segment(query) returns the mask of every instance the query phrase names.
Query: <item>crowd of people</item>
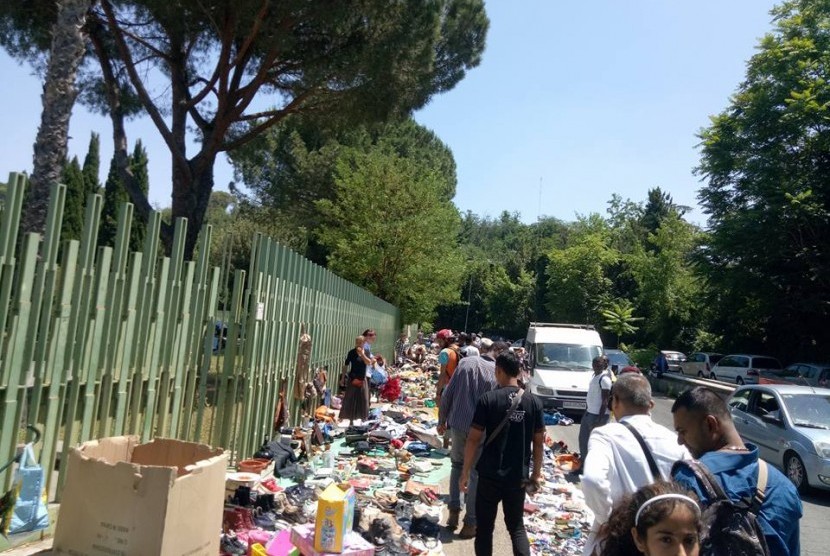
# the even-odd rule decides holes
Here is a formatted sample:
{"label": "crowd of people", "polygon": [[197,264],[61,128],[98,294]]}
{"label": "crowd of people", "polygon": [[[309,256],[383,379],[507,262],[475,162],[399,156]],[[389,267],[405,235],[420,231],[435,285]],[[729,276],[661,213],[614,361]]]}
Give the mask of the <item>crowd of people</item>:
{"label": "crowd of people", "polygon": [[[593,360],[594,373],[587,396],[587,410],[582,418],[579,439],[582,464],[578,472],[587,505],[593,511],[593,523],[583,551],[585,555],[740,554],[798,555],[800,550],[799,525],[803,507],[795,487],[781,472],[759,459],[757,447],[741,440],[724,400],[702,386],[682,392],[671,407],[675,431],[654,422],[650,414],[654,405],[649,378],[639,373],[612,374],[603,355]],[[447,527],[464,539],[474,539],[476,555],[492,555],[495,520],[500,504],[515,555],[531,554],[523,519],[527,494],[535,492],[542,480],[542,453],[545,443],[544,410],[539,400],[524,389],[522,354],[508,344],[444,329],[427,338],[421,332],[411,344],[403,333],[395,344],[395,364],[423,359],[428,353],[437,354],[435,401],[438,409],[438,432],[449,442],[451,466]],[[365,419],[369,409],[369,377],[382,359],[370,354],[375,331],[366,330],[346,357],[344,393],[340,419]]]}

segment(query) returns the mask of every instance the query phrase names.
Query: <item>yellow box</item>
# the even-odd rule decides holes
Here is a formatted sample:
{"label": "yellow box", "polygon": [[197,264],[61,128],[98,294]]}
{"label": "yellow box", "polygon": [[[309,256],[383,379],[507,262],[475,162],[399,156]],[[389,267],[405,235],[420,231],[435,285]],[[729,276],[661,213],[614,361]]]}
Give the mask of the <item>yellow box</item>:
{"label": "yellow box", "polygon": [[327,553],[339,553],[343,551],[345,536],[353,526],[356,497],[353,488],[347,483],[329,485],[318,498],[318,507],[315,525],[314,548],[316,552]]}

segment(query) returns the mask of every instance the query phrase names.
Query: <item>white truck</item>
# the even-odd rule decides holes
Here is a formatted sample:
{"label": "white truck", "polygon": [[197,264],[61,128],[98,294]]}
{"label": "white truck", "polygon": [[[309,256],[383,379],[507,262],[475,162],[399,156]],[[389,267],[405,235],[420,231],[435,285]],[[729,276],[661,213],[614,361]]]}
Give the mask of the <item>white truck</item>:
{"label": "white truck", "polygon": [[528,353],[529,383],[530,391],[540,399],[545,407],[571,413],[584,413],[587,407],[586,400],[588,386],[593,375],[592,360],[603,353],[602,341],[599,334],[593,326],[586,325],[530,322],[525,344]]}

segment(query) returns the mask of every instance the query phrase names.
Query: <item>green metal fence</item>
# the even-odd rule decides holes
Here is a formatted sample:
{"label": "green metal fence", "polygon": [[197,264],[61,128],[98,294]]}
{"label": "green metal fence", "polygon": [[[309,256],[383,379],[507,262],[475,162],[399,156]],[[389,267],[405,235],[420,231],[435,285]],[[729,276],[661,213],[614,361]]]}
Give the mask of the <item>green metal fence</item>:
{"label": "green metal fence", "polygon": [[[96,437],[136,433],[146,440],[158,435],[207,442],[230,449],[233,457],[249,457],[270,431],[281,390],[294,417],[299,417],[293,386],[300,334],[304,328],[312,338],[311,369],[328,366],[333,381],[356,334],[369,327],[379,332],[375,352],[390,355],[401,323],[398,309],[260,234],[252,239],[250,270],[232,273],[208,264],[211,228],[203,229],[195,261],[183,260],[186,219],[176,220],[172,256],[159,258],[160,214],[151,214],[142,252],[128,252],[133,205],[122,205],[114,247],[96,245],[102,201],[98,195],[88,197],[82,240],[61,241],[60,235],[65,189],[61,184],[53,187],[44,237],[32,233],[17,237],[26,177],[12,173],[0,219],[0,424],[0,463],[11,459],[26,435],[25,424],[33,424],[43,431],[40,459],[46,469],[54,467],[60,449]],[[219,292],[229,288],[229,303],[219,312]],[[216,338],[217,321],[228,328],[225,342]],[[8,488],[13,478],[10,470],[0,476],[0,484]],[[61,472],[56,491],[60,494]]]}

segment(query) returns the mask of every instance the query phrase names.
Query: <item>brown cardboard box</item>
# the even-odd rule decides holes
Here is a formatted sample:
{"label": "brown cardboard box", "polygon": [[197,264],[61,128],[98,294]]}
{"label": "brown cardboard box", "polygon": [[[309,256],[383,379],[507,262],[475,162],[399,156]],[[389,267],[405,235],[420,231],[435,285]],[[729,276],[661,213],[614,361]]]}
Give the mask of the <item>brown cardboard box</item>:
{"label": "brown cardboard box", "polygon": [[66,478],[54,541],[54,553],[77,556],[148,555],[177,556],[217,555],[222,522],[225,475],[228,457],[223,451],[204,445],[169,439],[159,439],[140,445],[138,436],[122,436],[90,441],[70,450]]}

